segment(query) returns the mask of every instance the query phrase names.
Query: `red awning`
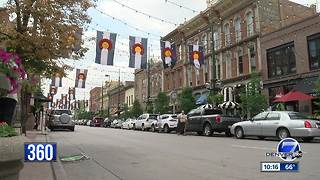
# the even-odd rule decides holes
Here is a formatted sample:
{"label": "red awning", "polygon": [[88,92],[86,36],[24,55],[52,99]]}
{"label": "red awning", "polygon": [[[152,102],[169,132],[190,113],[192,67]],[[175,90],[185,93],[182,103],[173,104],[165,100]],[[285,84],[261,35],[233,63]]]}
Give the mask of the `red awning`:
{"label": "red awning", "polygon": [[290,91],[290,92],[283,96],[273,101],[274,102],[282,102],[299,101],[303,101],[310,100],[314,99],[314,97],[303,93],[299,91]]}

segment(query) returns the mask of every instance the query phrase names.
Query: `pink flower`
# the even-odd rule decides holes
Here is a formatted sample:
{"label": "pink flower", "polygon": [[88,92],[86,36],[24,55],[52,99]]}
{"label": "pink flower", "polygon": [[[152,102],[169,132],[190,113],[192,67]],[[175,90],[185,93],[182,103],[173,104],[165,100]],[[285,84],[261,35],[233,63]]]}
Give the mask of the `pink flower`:
{"label": "pink flower", "polygon": [[9,62],[11,57],[11,53],[8,53],[2,50],[0,50],[0,59],[4,62],[2,63],[6,63],[5,64]]}

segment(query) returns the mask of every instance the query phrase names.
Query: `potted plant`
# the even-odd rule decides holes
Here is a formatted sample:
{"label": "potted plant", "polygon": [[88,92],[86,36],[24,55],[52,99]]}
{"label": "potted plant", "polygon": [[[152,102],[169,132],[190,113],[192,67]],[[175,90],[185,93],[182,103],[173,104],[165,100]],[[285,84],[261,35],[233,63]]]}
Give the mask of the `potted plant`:
{"label": "potted plant", "polygon": [[5,122],[4,121],[0,121],[0,179],[3,180],[18,180],[19,178],[19,173],[22,168],[23,168],[23,164],[24,150],[23,145],[25,141],[24,137],[20,136],[16,133],[15,129],[10,126]]}
{"label": "potted plant", "polygon": [[4,121],[8,124],[11,125],[12,119],[16,105],[17,101],[13,98],[12,98],[14,94],[16,94],[18,88],[18,84],[19,80],[24,78],[26,73],[25,72],[24,68],[22,66],[20,57],[17,54],[4,51],[4,50],[0,49],[0,108],[1,106],[0,113],[0,119]]}

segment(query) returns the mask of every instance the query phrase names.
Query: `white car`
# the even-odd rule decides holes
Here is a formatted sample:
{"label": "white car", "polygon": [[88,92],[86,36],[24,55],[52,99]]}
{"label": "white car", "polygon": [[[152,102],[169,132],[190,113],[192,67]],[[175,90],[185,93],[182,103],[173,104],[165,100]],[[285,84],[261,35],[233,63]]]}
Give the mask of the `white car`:
{"label": "white car", "polygon": [[135,123],[134,119],[128,118],[130,119],[128,119],[122,123],[122,129],[132,129],[133,127],[134,121]]}
{"label": "white car", "polygon": [[137,118],[135,125],[134,123],[133,129],[141,129],[143,131],[151,129],[151,125],[155,123],[156,121],[157,123],[157,119],[158,115],[154,114],[142,114],[142,115],[138,117],[138,120]]}
{"label": "white car", "polygon": [[163,132],[168,133],[171,131],[176,130],[178,123],[177,115],[173,114],[162,114],[164,115],[160,115],[158,121],[157,127],[160,133],[162,130]]}
{"label": "white car", "polygon": [[91,121],[93,120],[89,120],[88,122],[87,120],[86,126],[90,126],[91,125]]}

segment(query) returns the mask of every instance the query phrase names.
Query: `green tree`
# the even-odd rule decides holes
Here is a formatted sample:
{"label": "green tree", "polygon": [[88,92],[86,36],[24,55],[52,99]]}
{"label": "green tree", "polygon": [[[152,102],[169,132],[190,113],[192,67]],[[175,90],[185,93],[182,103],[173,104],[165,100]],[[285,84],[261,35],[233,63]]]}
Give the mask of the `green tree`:
{"label": "green tree", "polygon": [[131,116],[136,118],[142,114],[143,112],[142,107],[141,109],[141,105],[138,100],[135,100],[133,104],[131,112]]}
{"label": "green tree", "polygon": [[192,94],[192,88],[188,87],[187,87],[182,90],[182,91],[178,96],[178,103],[181,109],[184,110],[185,113],[189,113],[188,112],[196,107],[195,100],[195,99]]}
{"label": "green tree", "polygon": [[263,94],[262,93],[261,79],[260,78],[257,74],[251,74],[249,83],[248,83],[246,92],[241,93],[240,98],[242,103],[240,105],[242,109],[242,115],[246,115],[249,117],[251,117],[259,113],[267,108],[267,99],[265,95]]}
{"label": "green tree", "polygon": [[211,94],[208,96],[208,103],[216,105],[216,106],[222,103],[223,103],[223,98],[224,98],[222,94],[218,93],[217,94],[213,94],[209,93]]}
{"label": "green tree", "polygon": [[169,110],[169,97],[165,94],[167,93],[161,92],[159,92],[157,96],[157,98],[155,102],[155,112],[158,113],[163,114],[168,112]]}
{"label": "green tree", "polygon": [[154,107],[152,102],[149,102],[146,107],[146,112],[149,113],[154,113]]}
{"label": "green tree", "polygon": [[[318,99],[313,103],[318,107],[316,111],[315,109],[315,115],[318,119],[320,116],[320,100]],[[319,96],[320,92],[320,77],[319,77],[315,84],[315,90],[316,94],[318,94]]]}

